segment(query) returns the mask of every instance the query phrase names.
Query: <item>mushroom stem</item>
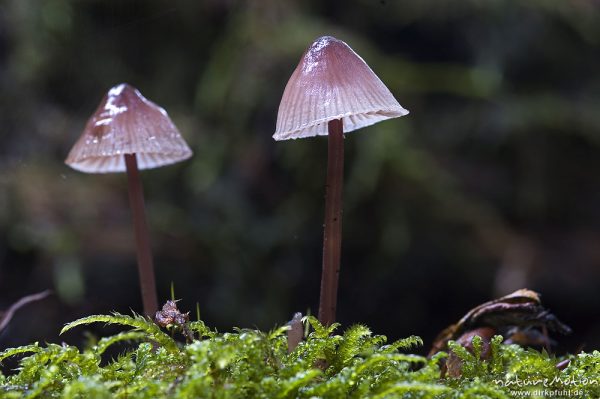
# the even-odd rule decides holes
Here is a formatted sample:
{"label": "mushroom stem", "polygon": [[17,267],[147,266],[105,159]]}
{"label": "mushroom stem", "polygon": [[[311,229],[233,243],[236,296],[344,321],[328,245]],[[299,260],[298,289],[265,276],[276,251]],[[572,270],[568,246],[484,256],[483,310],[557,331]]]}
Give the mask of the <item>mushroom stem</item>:
{"label": "mushroom stem", "polygon": [[343,141],[344,141],[342,120],[333,120],[328,123],[328,162],[325,204],[324,239],[323,250],[323,265],[320,296],[319,313],[319,320],[324,325],[331,325],[335,320],[338,282],[340,267],[341,248],[342,206],[342,197],[344,154]]}
{"label": "mushroom stem", "polygon": [[158,309],[158,304],[153,264],[152,256],[150,245],[149,233],[145,217],[143,191],[137,164],[136,154],[124,154],[128,178],[128,185],[130,205],[132,210],[132,215],[136,244],[138,267],[144,312],[145,315],[153,318]]}

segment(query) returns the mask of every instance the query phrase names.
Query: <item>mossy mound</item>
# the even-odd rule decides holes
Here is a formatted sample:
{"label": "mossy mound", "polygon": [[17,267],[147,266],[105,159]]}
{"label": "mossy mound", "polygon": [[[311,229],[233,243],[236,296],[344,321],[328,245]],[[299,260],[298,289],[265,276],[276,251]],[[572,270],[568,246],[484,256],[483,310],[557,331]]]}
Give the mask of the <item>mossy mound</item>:
{"label": "mossy mound", "polygon": [[[450,344],[450,350],[463,362],[460,378],[440,378],[440,365],[448,354],[441,352],[429,359],[422,356],[403,353],[423,343],[417,336],[389,343],[383,335],[373,335],[367,327],[360,325],[351,326],[341,336],[334,333],[339,326],[323,327],[312,317],[305,318],[313,330],[292,352],[288,352],[285,326],[269,332],[240,329],[232,333],[217,333],[198,320],[187,325],[194,338],[186,344],[179,343],[152,322],[141,317],[115,314],[86,317],[69,324],[62,331],[93,322],[113,323],[128,326],[133,329],[101,339],[83,350],[73,346],[50,344],[43,346],[36,344],[6,350],[0,353],[0,360],[25,354],[16,373],[8,376],[0,375],[0,398],[310,398],[454,398],[573,397],[600,398],[600,352],[584,353],[559,359],[545,353],[501,343],[501,337],[495,337],[491,343],[491,358],[482,361],[477,354],[482,344],[477,339],[473,341],[473,354],[457,344]],[[104,353],[112,344],[131,342],[131,348],[115,358],[107,359]],[[562,370],[555,366],[567,358],[571,362]]]}

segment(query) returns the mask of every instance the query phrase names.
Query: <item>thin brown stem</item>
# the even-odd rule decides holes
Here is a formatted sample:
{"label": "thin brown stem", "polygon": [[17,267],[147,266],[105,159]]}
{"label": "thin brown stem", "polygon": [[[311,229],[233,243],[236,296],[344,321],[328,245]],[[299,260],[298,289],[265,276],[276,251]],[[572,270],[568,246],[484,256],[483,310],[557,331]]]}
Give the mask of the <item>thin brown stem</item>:
{"label": "thin brown stem", "polygon": [[328,162],[325,205],[324,238],[323,251],[323,265],[320,296],[319,313],[319,319],[322,324],[329,325],[335,321],[339,272],[340,268],[342,228],[342,196],[344,159],[343,136],[343,125],[342,120],[333,120],[328,123]]}
{"label": "thin brown stem", "polygon": [[145,315],[153,318],[158,309],[158,305],[155,280],[153,263],[148,229],[145,216],[142,184],[139,173],[135,154],[124,154],[128,178],[129,197],[133,220],[136,244],[138,267],[143,304],[144,312]]}

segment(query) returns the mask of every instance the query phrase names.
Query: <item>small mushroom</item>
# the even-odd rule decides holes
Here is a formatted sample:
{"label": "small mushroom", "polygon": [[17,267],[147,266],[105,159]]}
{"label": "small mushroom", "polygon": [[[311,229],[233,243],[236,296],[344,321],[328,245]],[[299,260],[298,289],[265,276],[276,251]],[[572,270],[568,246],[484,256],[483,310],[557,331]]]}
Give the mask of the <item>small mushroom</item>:
{"label": "small mushroom", "polygon": [[139,91],[127,83],[123,83],[111,88],[87,123],[81,136],[70,151],[65,163],[74,169],[87,173],[96,173],[127,172],[129,195],[136,241],[138,265],[144,312],[148,316],[152,317],[158,309],[154,272],[148,229],[145,217],[142,183],[139,174],[139,169],[154,168],[178,162],[191,157],[192,152],[169,117],[164,109],[143,97]]}
{"label": "small mushroom", "polygon": [[342,211],[343,161],[343,141],[345,133],[388,119],[407,115],[408,111],[401,106],[382,82],[362,59],[345,42],[329,36],[322,36],[309,46],[289,80],[283,94],[279,109],[274,140],[296,139],[321,135],[328,135],[328,157],[324,233],[323,264],[319,311],[319,321],[325,325],[331,325],[335,320],[338,278],[340,267]]}

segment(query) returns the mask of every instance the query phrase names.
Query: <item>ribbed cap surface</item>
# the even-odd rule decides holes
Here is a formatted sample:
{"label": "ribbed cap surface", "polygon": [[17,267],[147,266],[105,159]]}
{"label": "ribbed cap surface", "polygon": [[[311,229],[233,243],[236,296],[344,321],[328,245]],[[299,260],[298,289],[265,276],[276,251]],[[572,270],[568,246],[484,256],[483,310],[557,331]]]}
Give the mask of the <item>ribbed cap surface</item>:
{"label": "ribbed cap surface", "polygon": [[388,119],[405,115],[409,112],[401,106],[386,87],[359,55],[358,55],[344,42],[329,36],[325,36],[317,39],[305,52],[299,64],[288,81],[279,107],[276,130],[273,139],[278,140],[294,139],[328,134],[327,122],[336,119],[342,119],[345,133]]}
{"label": "ribbed cap surface", "polygon": [[138,90],[128,84],[124,83],[110,89],[93,115],[89,119],[81,136],[70,152],[65,163],[75,169],[87,173],[125,172],[124,154],[136,154],[139,169],[149,169],[178,162],[191,157],[192,152],[163,108],[144,98]]}

